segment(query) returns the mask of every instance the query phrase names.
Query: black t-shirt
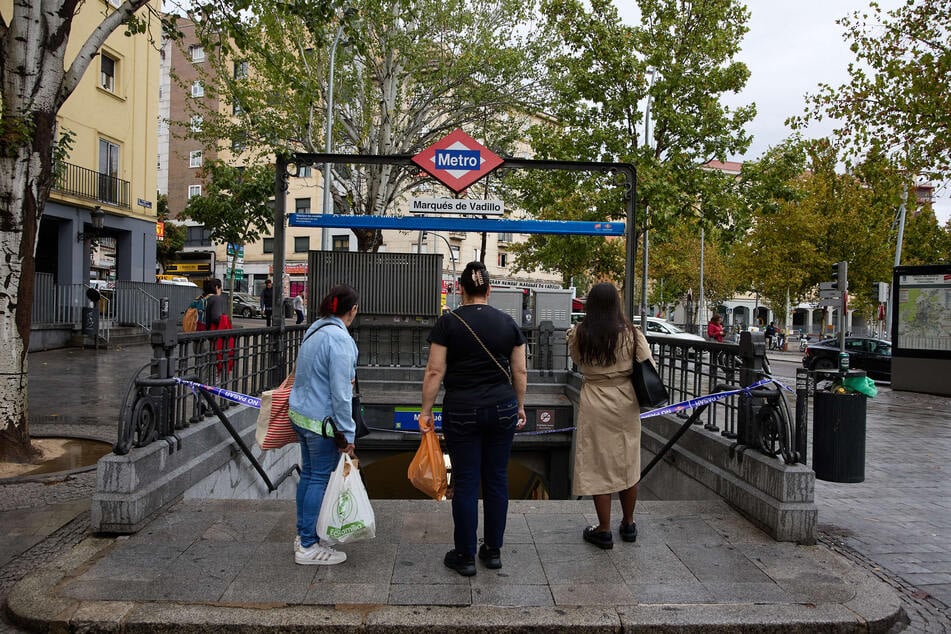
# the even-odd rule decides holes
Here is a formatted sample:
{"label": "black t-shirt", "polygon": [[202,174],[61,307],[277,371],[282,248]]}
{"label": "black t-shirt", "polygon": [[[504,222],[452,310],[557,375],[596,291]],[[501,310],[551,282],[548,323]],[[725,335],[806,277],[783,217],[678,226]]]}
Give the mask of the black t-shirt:
{"label": "black t-shirt", "polygon": [[[466,327],[454,315],[447,313],[440,317],[428,337],[428,342],[442,345],[447,348],[447,367],[443,382],[446,390],[443,405],[444,409],[468,409],[498,404],[515,398],[516,394],[509,380]],[[513,348],[526,343],[525,337],[513,319],[505,313],[493,307],[483,304],[469,304],[456,309],[458,316],[465,320],[502,367],[510,373],[509,361]]]}

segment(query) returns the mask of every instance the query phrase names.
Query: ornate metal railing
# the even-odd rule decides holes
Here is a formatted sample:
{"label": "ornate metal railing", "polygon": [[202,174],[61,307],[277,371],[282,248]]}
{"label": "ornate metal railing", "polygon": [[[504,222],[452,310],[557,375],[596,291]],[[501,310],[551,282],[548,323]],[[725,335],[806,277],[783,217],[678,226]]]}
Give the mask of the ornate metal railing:
{"label": "ornate metal railing", "polygon": [[[123,454],[135,447],[163,439],[175,447],[175,431],[202,420],[211,410],[198,394],[169,380],[178,377],[253,396],[277,386],[291,370],[307,326],[274,327],[178,334],[175,319],[155,322],[152,333],[153,360],[132,379],[120,416],[116,453]],[[744,333],[740,344],[686,341],[658,336],[647,337],[659,369],[674,403],[732,388],[747,387],[770,373],[762,333]],[[772,456],[782,456],[787,463],[802,462],[805,454],[805,434],[790,417],[784,396],[776,386],[762,386],[755,391],[718,401],[691,418],[690,422],[737,441],[737,448],[752,448]],[[426,339],[430,325],[404,323],[391,325],[363,325],[352,332],[359,349],[358,366],[424,367],[428,354]],[[566,356],[564,332],[542,327],[531,333],[531,355],[540,371],[559,369]],[[223,412],[235,405],[222,398],[216,402]],[[677,414],[687,419],[687,410]],[[140,375],[148,368],[149,378]]]}
{"label": "ornate metal railing", "polygon": [[65,162],[58,162],[55,167],[54,174],[53,190],[75,197],[105,203],[112,206],[126,209],[130,209],[130,185],[128,181],[97,172],[80,166]]}

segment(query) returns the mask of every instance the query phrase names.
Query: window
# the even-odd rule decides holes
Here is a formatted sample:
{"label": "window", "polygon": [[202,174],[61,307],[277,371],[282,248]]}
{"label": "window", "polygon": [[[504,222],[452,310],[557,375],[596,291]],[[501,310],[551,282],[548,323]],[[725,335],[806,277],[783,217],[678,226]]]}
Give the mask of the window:
{"label": "window", "polygon": [[295,209],[296,213],[311,213],[311,200],[308,198],[296,198],[295,201]]}
{"label": "window", "polygon": [[115,92],[116,84],[116,69],[118,64],[116,59],[105,53],[100,53],[100,86],[104,89],[111,92]]}
{"label": "window", "polygon": [[203,47],[196,45],[191,46],[189,50],[191,59],[194,62],[203,62],[205,58]]}
{"label": "window", "polygon": [[473,252],[473,256],[472,261],[477,261],[481,262],[481,253],[480,249],[474,249]]}
{"label": "window", "polygon": [[236,61],[234,64],[234,68],[233,77],[237,80],[247,78],[248,74],[248,61]]}
{"label": "window", "polygon": [[190,122],[190,128],[192,132],[200,132],[202,128],[203,124],[203,120],[202,116],[198,115],[192,115]]}
{"label": "window", "polygon": [[498,243],[511,243],[513,240],[513,233],[498,233]]}
{"label": "window", "polygon": [[192,83],[191,89],[191,97],[204,97],[204,89],[202,81],[197,80]]}
{"label": "window", "polygon": [[503,253],[499,253],[501,254],[498,254],[498,266],[503,268],[507,266],[507,254]]}
{"label": "window", "polygon": [[263,253],[268,254],[274,252],[274,237],[264,237],[263,240]]}
{"label": "window", "polygon": [[231,144],[231,148],[232,152],[237,153],[244,151],[246,144],[244,140],[238,139],[234,139]]}
{"label": "window", "polygon": [[202,190],[202,185],[189,185],[188,190],[188,197],[189,199],[196,196],[201,196]]}
{"label": "window", "polygon": [[312,175],[312,166],[302,166],[298,168],[298,177],[303,178],[310,178]]}
{"label": "window", "polygon": [[189,151],[189,168],[198,168],[202,166],[202,150],[197,150],[195,151]]}
{"label": "window", "polygon": [[349,244],[350,240],[348,235],[334,235],[332,238],[332,251],[349,251]]}
{"label": "window", "polygon": [[187,247],[194,247],[211,246],[211,232],[203,226],[188,226],[186,229],[186,238],[184,244]]}
{"label": "window", "polygon": [[310,247],[310,236],[299,236],[294,238],[294,253],[305,253],[309,251]]}
{"label": "window", "polygon": [[236,116],[243,114],[243,110],[240,104],[237,100],[234,100],[232,104],[232,114]]}
{"label": "window", "polygon": [[98,173],[99,187],[98,195],[100,200],[113,203],[118,203],[118,177],[119,153],[120,149],[118,145],[105,139],[99,139],[99,158]]}

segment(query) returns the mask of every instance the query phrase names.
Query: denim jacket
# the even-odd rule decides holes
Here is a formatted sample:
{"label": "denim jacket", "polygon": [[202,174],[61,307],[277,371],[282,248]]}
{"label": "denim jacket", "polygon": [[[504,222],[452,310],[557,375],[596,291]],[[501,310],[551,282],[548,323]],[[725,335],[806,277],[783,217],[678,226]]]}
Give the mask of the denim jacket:
{"label": "denim jacket", "polygon": [[[342,321],[336,315],[317,320],[307,331],[306,339],[302,344],[297,358],[295,382],[290,395],[289,403],[293,422],[318,434],[322,433],[318,423],[330,415],[339,429],[350,443],[354,442],[355,424],[352,418],[352,382],[354,378],[357,355],[357,347]],[[313,331],[326,324],[318,333]]]}

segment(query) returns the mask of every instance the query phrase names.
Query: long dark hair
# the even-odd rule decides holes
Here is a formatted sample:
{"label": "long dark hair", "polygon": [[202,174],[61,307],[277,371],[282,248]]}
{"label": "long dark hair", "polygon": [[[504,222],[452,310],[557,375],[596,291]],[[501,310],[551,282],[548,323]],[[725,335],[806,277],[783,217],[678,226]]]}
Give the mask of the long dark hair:
{"label": "long dark hair", "polygon": [[585,309],[586,313],[584,319],[577,327],[578,348],[582,363],[589,365],[611,365],[616,361],[618,344],[622,333],[633,331],[633,325],[622,312],[619,294],[615,286],[610,283],[599,283],[592,287],[588,294]]}
{"label": "long dark hair", "polygon": [[341,284],[331,288],[327,295],[322,299],[317,309],[319,317],[326,317],[331,315],[338,316],[344,315],[359,303],[359,296],[356,290],[352,287],[345,284]]}

